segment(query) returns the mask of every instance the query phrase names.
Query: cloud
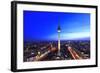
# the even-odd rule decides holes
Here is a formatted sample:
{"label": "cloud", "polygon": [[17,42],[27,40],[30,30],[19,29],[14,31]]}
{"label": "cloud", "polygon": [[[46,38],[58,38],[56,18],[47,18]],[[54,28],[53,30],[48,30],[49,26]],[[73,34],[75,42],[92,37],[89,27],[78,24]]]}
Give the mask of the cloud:
{"label": "cloud", "polygon": [[[61,33],[60,36],[61,40],[66,40],[79,39],[90,37],[90,32],[73,32],[69,33]],[[54,34],[49,37],[49,38],[53,40],[57,40],[58,38],[58,34]]]}

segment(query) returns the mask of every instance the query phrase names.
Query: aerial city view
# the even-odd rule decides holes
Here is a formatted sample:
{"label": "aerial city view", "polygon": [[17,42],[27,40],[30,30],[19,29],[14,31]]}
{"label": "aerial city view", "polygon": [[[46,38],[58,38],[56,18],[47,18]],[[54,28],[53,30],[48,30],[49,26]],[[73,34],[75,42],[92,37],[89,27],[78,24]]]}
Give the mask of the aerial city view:
{"label": "aerial city view", "polygon": [[43,61],[47,61],[64,60],[75,60],[90,59],[90,25],[90,14],[86,13],[80,13],[62,12],[53,12],[35,11],[23,11],[23,15],[24,31],[24,38],[23,40],[24,44],[23,51],[24,49],[23,57],[24,57],[23,61],[26,62]]}

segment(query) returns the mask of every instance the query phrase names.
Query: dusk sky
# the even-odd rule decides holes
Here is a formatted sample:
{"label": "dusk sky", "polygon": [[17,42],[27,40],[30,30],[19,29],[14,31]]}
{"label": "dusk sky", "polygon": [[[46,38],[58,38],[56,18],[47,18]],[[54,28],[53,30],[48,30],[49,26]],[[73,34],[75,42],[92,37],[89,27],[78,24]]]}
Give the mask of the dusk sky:
{"label": "dusk sky", "polygon": [[90,37],[90,14],[86,13],[69,13],[65,12],[67,13],[61,12],[44,12],[40,11],[42,12],[36,11],[23,11],[23,14],[24,18],[23,16],[24,21],[23,19],[24,25],[24,41],[28,41],[41,40],[56,40],[58,39],[58,35],[57,30],[58,24],[59,24],[61,28],[61,32],[60,37],[61,35],[61,40],[69,40],[84,39],[89,39]]}

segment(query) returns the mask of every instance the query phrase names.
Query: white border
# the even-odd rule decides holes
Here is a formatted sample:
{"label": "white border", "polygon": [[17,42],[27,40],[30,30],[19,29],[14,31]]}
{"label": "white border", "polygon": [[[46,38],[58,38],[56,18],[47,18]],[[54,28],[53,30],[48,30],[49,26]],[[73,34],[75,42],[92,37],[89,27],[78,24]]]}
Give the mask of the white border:
{"label": "white border", "polygon": [[[95,12],[96,10],[92,8],[84,8],[76,7],[78,8],[74,7],[69,7],[65,6],[67,7],[54,6],[40,5],[36,5],[32,4],[34,5],[22,4],[18,4],[17,7],[17,69],[26,69],[37,68],[41,68],[54,67],[69,66],[75,66],[90,65],[95,65],[95,58],[96,56],[95,55],[96,51],[95,44],[96,46],[95,41],[95,31],[96,33],[95,28],[95,22],[96,24],[95,18],[96,20],[95,16],[96,12]],[[40,62],[23,62],[23,10],[27,10],[38,11],[44,11],[59,12],[67,12],[82,13],[90,13],[91,15],[91,21],[90,19],[91,23],[91,27],[90,25],[91,31],[90,29],[91,37],[91,41],[92,39],[91,44],[91,58],[86,60],[72,60],[56,61],[51,61],[45,62],[47,61],[42,62],[44,61]]]}

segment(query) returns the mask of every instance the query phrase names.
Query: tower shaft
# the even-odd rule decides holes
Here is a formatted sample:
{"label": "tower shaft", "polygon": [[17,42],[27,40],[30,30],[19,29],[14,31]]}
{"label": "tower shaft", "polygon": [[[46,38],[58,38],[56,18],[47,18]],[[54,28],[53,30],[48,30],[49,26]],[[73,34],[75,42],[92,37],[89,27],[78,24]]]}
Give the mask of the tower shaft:
{"label": "tower shaft", "polygon": [[60,32],[58,32],[58,53],[60,56]]}

